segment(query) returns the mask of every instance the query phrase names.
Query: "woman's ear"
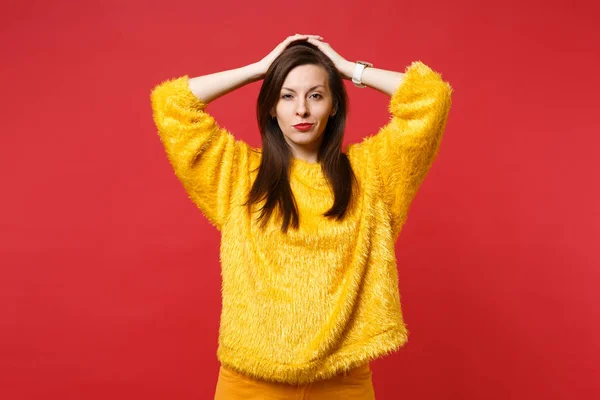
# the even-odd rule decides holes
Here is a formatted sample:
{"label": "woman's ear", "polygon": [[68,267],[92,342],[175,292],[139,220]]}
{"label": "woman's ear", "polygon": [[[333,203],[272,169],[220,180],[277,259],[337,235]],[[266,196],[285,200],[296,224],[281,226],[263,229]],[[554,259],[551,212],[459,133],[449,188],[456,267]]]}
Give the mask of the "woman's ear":
{"label": "woman's ear", "polygon": [[337,113],[337,109],[339,104],[336,101],[332,106],[332,112],[330,114],[331,117],[335,116]]}

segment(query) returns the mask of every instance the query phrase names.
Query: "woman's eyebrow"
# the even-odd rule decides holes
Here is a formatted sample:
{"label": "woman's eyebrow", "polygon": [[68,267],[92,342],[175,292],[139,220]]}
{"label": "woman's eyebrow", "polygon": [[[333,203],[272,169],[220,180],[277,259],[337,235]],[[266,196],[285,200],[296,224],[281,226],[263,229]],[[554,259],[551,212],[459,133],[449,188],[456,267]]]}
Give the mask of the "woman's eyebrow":
{"label": "woman's eyebrow", "polygon": [[[309,91],[311,91],[319,87],[323,87],[324,89],[324,85],[317,85],[313,87],[308,90]],[[282,89],[288,90],[294,92],[295,94],[295,90],[290,88],[283,87]]]}

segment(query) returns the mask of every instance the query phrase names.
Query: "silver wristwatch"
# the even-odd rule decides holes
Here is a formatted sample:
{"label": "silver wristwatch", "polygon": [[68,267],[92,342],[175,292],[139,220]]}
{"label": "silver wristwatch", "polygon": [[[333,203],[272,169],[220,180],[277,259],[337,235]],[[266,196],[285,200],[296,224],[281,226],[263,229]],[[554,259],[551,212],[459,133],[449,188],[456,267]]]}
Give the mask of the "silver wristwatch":
{"label": "silver wristwatch", "polygon": [[363,84],[361,80],[364,69],[368,67],[373,67],[373,64],[363,61],[356,61],[354,73],[353,74],[352,81],[356,87],[363,88],[367,86]]}

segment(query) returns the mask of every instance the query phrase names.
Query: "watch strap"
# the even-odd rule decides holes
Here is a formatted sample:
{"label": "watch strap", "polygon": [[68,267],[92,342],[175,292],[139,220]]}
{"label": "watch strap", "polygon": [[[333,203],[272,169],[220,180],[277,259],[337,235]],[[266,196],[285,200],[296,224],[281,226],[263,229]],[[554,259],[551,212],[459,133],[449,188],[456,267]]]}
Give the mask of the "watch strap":
{"label": "watch strap", "polygon": [[374,66],[372,65],[374,64],[363,61],[357,61],[355,65],[354,73],[353,74],[352,81],[354,85],[360,88],[363,88],[367,86],[361,83],[363,82],[361,81],[363,72],[364,72],[365,68]]}

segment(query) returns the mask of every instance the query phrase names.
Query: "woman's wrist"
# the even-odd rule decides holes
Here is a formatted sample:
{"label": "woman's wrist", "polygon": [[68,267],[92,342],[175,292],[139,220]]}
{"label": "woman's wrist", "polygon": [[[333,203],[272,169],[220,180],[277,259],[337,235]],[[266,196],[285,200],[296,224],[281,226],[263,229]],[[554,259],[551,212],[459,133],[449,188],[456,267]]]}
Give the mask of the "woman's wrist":
{"label": "woman's wrist", "polygon": [[262,80],[266,74],[266,69],[258,62],[247,65],[246,67],[250,73],[251,77],[250,79],[254,82],[255,81]]}
{"label": "woman's wrist", "polygon": [[351,80],[354,72],[355,64],[355,63],[350,61],[344,60],[342,64],[338,67],[338,71],[340,72],[344,79]]}

